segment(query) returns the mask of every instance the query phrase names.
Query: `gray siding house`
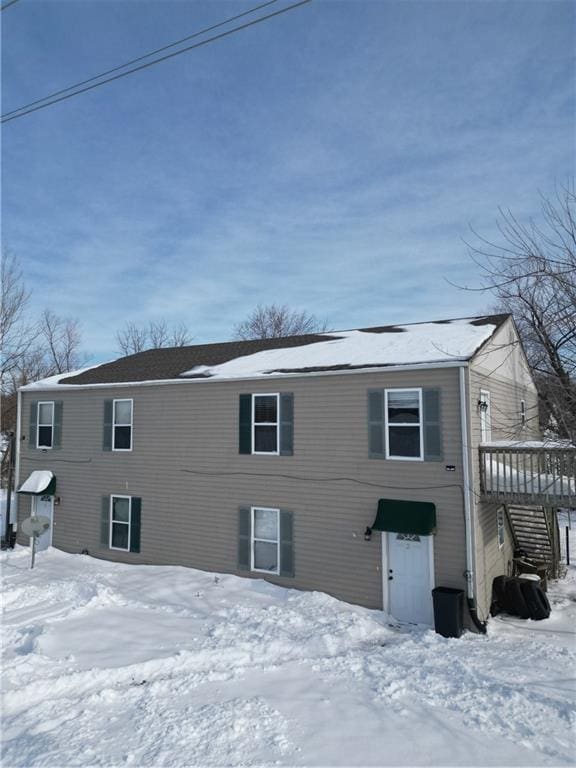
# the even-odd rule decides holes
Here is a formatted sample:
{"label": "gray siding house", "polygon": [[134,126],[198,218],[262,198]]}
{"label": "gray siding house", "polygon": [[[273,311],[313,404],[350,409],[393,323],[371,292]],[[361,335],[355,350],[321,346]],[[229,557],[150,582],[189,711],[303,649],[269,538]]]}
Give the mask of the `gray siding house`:
{"label": "gray siding house", "polygon": [[480,444],[538,439],[537,394],[511,317],[490,316],[274,339],[151,350],[65,376],[54,377],[23,387],[19,394],[17,479],[19,523],[31,514],[46,515],[52,523],[39,545],[127,563],[179,565],[267,580],[287,587],[324,591],[346,601],[386,611],[401,621],[433,624],[431,590],[435,585],[465,589],[472,615],[487,620],[494,576],[511,572],[515,540],[506,511],[507,487],[487,487]]}

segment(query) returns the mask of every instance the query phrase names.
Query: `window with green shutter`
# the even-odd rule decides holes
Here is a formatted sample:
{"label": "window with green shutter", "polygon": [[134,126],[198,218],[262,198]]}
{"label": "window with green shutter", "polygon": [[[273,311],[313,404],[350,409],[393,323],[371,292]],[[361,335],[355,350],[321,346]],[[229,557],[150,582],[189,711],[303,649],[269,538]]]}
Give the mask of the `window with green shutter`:
{"label": "window with green shutter", "polygon": [[440,403],[440,390],[436,388],[395,388],[395,389],[368,390],[368,433],[369,453],[370,457],[414,461],[442,461],[442,437]]}
{"label": "window with green shutter", "polygon": [[291,456],[294,452],[294,393],[254,393],[239,395],[239,454],[254,454]]}
{"label": "window with green shutter", "polygon": [[102,497],[101,524],[101,548],[139,553],[140,549],[141,515],[142,501],[140,497],[136,497],[112,494],[113,495]]}
{"label": "window with green shutter", "polygon": [[36,443],[37,448],[42,449],[52,449],[53,445],[54,429],[54,415],[55,405],[53,401],[42,401],[37,403],[37,420]]}
{"label": "window with green shutter", "polygon": [[238,570],[248,570],[258,573],[294,577],[293,513],[286,510],[274,508],[252,506],[254,507],[240,507],[239,511],[238,542]]}

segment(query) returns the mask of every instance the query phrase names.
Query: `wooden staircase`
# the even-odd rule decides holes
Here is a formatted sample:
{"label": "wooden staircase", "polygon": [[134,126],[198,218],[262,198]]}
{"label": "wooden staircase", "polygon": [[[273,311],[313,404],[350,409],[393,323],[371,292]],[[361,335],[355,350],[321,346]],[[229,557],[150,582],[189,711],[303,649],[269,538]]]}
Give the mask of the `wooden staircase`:
{"label": "wooden staircase", "polygon": [[522,506],[506,505],[506,511],[508,520],[513,535],[515,550],[523,550],[526,559],[536,564],[545,566],[549,577],[557,579],[558,573],[560,556],[559,547],[559,536],[555,513],[554,509],[538,506]]}

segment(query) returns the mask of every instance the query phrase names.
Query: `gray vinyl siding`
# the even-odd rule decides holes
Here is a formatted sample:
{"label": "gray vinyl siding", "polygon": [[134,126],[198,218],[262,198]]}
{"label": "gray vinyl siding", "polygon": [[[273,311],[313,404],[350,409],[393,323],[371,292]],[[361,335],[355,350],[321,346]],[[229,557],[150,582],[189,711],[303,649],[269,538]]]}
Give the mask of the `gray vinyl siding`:
{"label": "gray vinyl siding", "polygon": [[[525,359],[519,346],[513,324],[509,323],[501,332],[507,346],[504,366],[498,353],[502,351],[502,344],[495,344],[495,353],[481,354],[479,361],[472,361],[467,378],[469,385],[468,389],[472,458],[472,471],[475,496],[475,539],[476,581],[478,608],[481,618],[486,618],[490,607],[492,583],[496,576],[509,574],[512,566],[513,550],[513,540],[507,521],[505,525],[505,541],[502,549],[498,548],[496,510],[499,505],[481,500],[481,491],[479,479],[480,459],[478,448],[481,438],[480,414],[478,406],[481,389],[490,392],[491,414],[491,441],[540,439],[538,416],[538,397],[535,387],[526,371]],[[521,399],[526,403],[526,426],[521,425]],[[502,374],[511,372],[515,378]]]}
{"label": "gray vinyl siding", "polygon": [[501,575],[511,575],[514,548],[511,532],[506,518],[504,528],[505,535],[503,547],[499,548],[497,530],[497,510],[500,504],[485,502],[479,502],[476,507],[476,534],[477,600],[479,615],[483,620],[488,617],[491,602],[492,582],[495,577]]}
{"label": "gray vinyl siding", "polygon": [[[492,374],[488,376],[482,368],[472,367],[470,373],[471,386],[470,391],[472,436],[473,444],[477,445],[481,440],[480,416],[477,404],[482,390],[488,390],[490,394],[491,406],[492,440],[525,440],[538,439],[540,435],[538,420],[538,396],[534,389],[521,385],[519,382]],[[526,404],[526,425],[522,428],[521,421],[521,402],[522,398]]]}
{"label": "gray vinyl siding", "polygon": [[[458,382],[458,369],[441,369],[418,372],[388,372],[245,382],[217,382],[58,390],[58,399],[63,400],[62,446],[57,456],[21,450],[20,477],[24,480],[33,469],[51,469],[56,474],[59,503],[55,508],[53,545],[71,553],[86,550],[96,556],[132,563],[177,564],[211,571],[247,574],[238,570],[238,507],[257,505],[293,511],[295,578],[267,577],[271,581],[288,586],[325,591],[347,601],[382,608],[382,535],[374,534],[370,542],[364,541],[364,529],[373,523],[379,497],[432,501],[437,505],[438,529],[435,539],[435,585],[464,587],[465,562]],[[444,460],[423,462],[370,459],[368,451],[367,391],[377,387],[439,387],[441,394]],[[239,393],[286,391],[294,392],[294,456],[240,455],[238,448]],[[115,493],[142,497],[141,553],[137,554],[100,549],[101,496]],[[126,396],[134,399],[133,452],[102,451],[103,400]],[[33,394],[24,392],[22,428],[27,440],[27,413]],[[19,520],[28,513],[29,504],[25,499],[19,507]],[[456,465],[456,472],[446,472],[445,464]],[[435,486],[420,491],[416,486]]]}

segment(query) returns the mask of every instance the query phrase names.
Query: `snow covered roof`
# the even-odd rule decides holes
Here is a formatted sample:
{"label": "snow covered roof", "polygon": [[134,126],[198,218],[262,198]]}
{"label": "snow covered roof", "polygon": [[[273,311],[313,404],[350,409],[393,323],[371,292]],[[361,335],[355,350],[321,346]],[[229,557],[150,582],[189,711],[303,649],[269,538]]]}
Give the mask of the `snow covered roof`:
{"label": "snow covered roof", "polygon": [[258,378],[275,375],[353,370],[401,365],[426,365],[470,360],[510,315],[486,316],[387,326],[277,338],[148,350],[62,377],[54,377],[25,386],[24,390],[84,385],[151,382],[168,380]]}

